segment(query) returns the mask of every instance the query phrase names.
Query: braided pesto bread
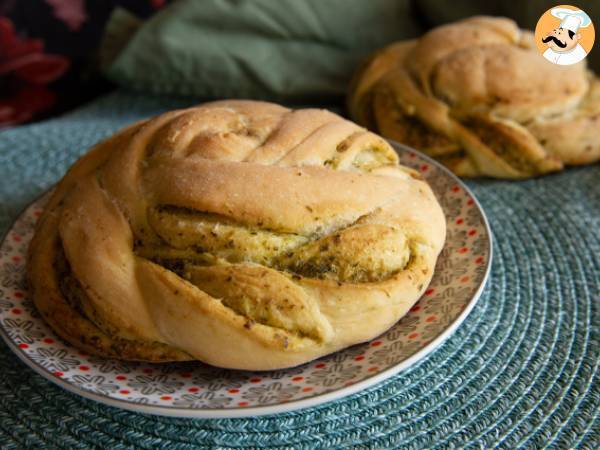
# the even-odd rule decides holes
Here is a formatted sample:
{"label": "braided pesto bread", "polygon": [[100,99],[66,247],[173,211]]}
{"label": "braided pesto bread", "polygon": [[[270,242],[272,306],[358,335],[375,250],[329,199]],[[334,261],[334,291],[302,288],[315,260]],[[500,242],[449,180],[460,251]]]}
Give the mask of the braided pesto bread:
{"label": "braided pesto bread", "polygon": [[198,360],[225,368],[265,370],[297,365],[379,335],[405,314],[426,289],[445,238],[445,219],[433,193],[418,173],[399,165],[395,151],[381,138],[328,111],[310,109],[293,111],[271,103],[247,101],[223,101],[171,112],[134,124],[98,145],[76,162],[58,185],[40,219],[29,251],[28,272],[35,304],[52,329],[72,344],[96,355],[129,360],[163,361]]}
{"label": "braided pesto bread", "polygon": [[437,159],[460,176],[487,176],[501,178],[524,178],[560,170],[566,165],[590,164],[600,159],[600,140],[596,137],[600,119],[600,80],[587,70],[585,61],[569,66],[553,65],[537,52],[532,33],[518,28],[514,21],[504,18],[475,17],[435,28],[416,40],[398,42],[377,52],[357,71],[348,96],[348,105],[351,117],[359,123],[385,136],[418,149]]}

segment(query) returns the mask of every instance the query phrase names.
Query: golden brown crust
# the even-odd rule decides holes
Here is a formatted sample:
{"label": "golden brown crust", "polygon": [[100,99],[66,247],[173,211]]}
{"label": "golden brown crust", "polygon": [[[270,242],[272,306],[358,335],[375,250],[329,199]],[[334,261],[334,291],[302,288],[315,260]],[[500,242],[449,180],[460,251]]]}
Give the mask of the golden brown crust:
{"label": "golden brown crust", "polygon": [[358,122],[386,136],[421,150],[438,159],[460,176],[491,176],[501,178],[524,178],[562,169],[565,164],[584,164],[600,159],[600,146],[595,142],[592,131],[597,124],[600,103],[596,77],[586,71],[584,62],[570,66],[551,65],[537,53],[531,32],[520,30],[509,18],[475,17],[431,30],[419,39],[397,43],[379,51],[356,74],[348,99],[350,115]]}
{"label": "golden brown crust", "polygon": [[196,359],[223,367],[262,370],[296,365],[379,335],[406,313],[428,284],[445,236],[444,216],[429,187],[413,171],[398,165],[395,151],[381,138],[325,110],[292,110],[262,102],[226,101],[168,113],[133,125],[95,147],[69,170],[54,192],[38,224],[29,252],[28,272],[35,303],[50,325],[65,339],[88,352],[115,358],[156,361]]}
{"label": "golden brown crust", "polygon": [[[47,323],[64,339],[79,348],[91,354],[120,359],[150,361],[181,361],[194,359],[189,355],[166,344],[158,342],[121,339],[107,334],[92,322],[76,304],[85,294],[78,280],[73,277],[68,266],[58,234],[58,225],[60,204],[62,197],[60,193],[72,188],[75,179],[88,173],[81,159],[70,170],[57,187],[38,222],[34,238],[29,248],[28,269],[29,286],[36,306]],[[103,146],[118,145],[119,137],[128,134],[126,129],[121,135],[106,141],[85,156],[88,164],[92,165],[104,159],[101,150]]]}

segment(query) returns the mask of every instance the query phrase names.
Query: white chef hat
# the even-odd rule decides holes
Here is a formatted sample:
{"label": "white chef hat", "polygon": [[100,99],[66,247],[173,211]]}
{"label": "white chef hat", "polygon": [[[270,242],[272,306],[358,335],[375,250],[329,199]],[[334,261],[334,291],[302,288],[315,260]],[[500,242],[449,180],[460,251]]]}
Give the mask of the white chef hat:
{"label": "white chef hat", "polygon": [[573,10],[566,8],[553,8],[550,13],[555,17],[561,19],[560,27],[564,29],[570,30],[576,33],[580,27],[585,28],[591,24],[591,19],[584,11],[580,10]]}

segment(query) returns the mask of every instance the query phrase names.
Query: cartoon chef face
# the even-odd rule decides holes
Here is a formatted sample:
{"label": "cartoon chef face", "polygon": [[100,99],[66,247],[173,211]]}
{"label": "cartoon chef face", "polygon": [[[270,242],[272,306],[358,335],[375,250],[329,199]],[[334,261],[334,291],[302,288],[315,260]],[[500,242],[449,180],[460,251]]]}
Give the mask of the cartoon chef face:
{"label": "cartoon chef face", "polygon": [[[584,40],[587,39],[585,28],[591,25],[591,20],[587,14],[582,10],[563,7],[549,9],[550,14],[561,21],[557,24],[554,19],[550,19],[550,23],[554,22],[551,29],[544,24],[544,28],[536,29],[536,34],[539,44],[543,43],[547,48],[543,51],[542,56],[553,64],[562,65],[568,65],[575,64],[583,60],[587,55],[587,51],[582,45],[582,35]],[[592,42],[593,40],[593,26],[592,28]],[[542,20],[538,23],[538,27]],[[589,31],[587,34],[589,38]]]}
{"label": "cartoon chef face", "polygon": [[559,53],[571,51],[577,44],[581,38],[581,34],[575,33],[573,30],[560,27],[551,30],[541,41],[554,51]]}

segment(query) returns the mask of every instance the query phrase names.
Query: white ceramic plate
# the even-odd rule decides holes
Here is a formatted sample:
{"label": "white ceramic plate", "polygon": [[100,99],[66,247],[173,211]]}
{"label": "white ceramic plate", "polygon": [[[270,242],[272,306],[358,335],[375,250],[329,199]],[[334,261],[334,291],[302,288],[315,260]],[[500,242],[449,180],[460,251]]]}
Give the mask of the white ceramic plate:
{"label": "white ceramic plate", "polygon": [[284,412],[316,405],[355,393],[394,375],[413,364],[439,346],[464,320],[480,296],[489,273],[492,255],[491,234],[486,218],[477,201],[463,183],[448,171],[430,158],[398,144],[393,144],[400,155],[401,163],[417,169],[426,177],[443,207],[447,220],[447,241],[438,261],[432,282],[422,298],[402,320],[378,338],[292,369],[266,372],[249,372],[220,369],[196,362],[169,364],[130,363],[93,357],[62,341],[41,319],[27,293],[25,281],[25,260],[28,244],[33,234],[34,225],[42,210],[48,195],[37,200],[24,211],[6,235],[0,247],[0,332],[11,349],[33,370],[62,387],[79,395],[111,405],[134,411],[172,416],[216,418],[251,416]]}

